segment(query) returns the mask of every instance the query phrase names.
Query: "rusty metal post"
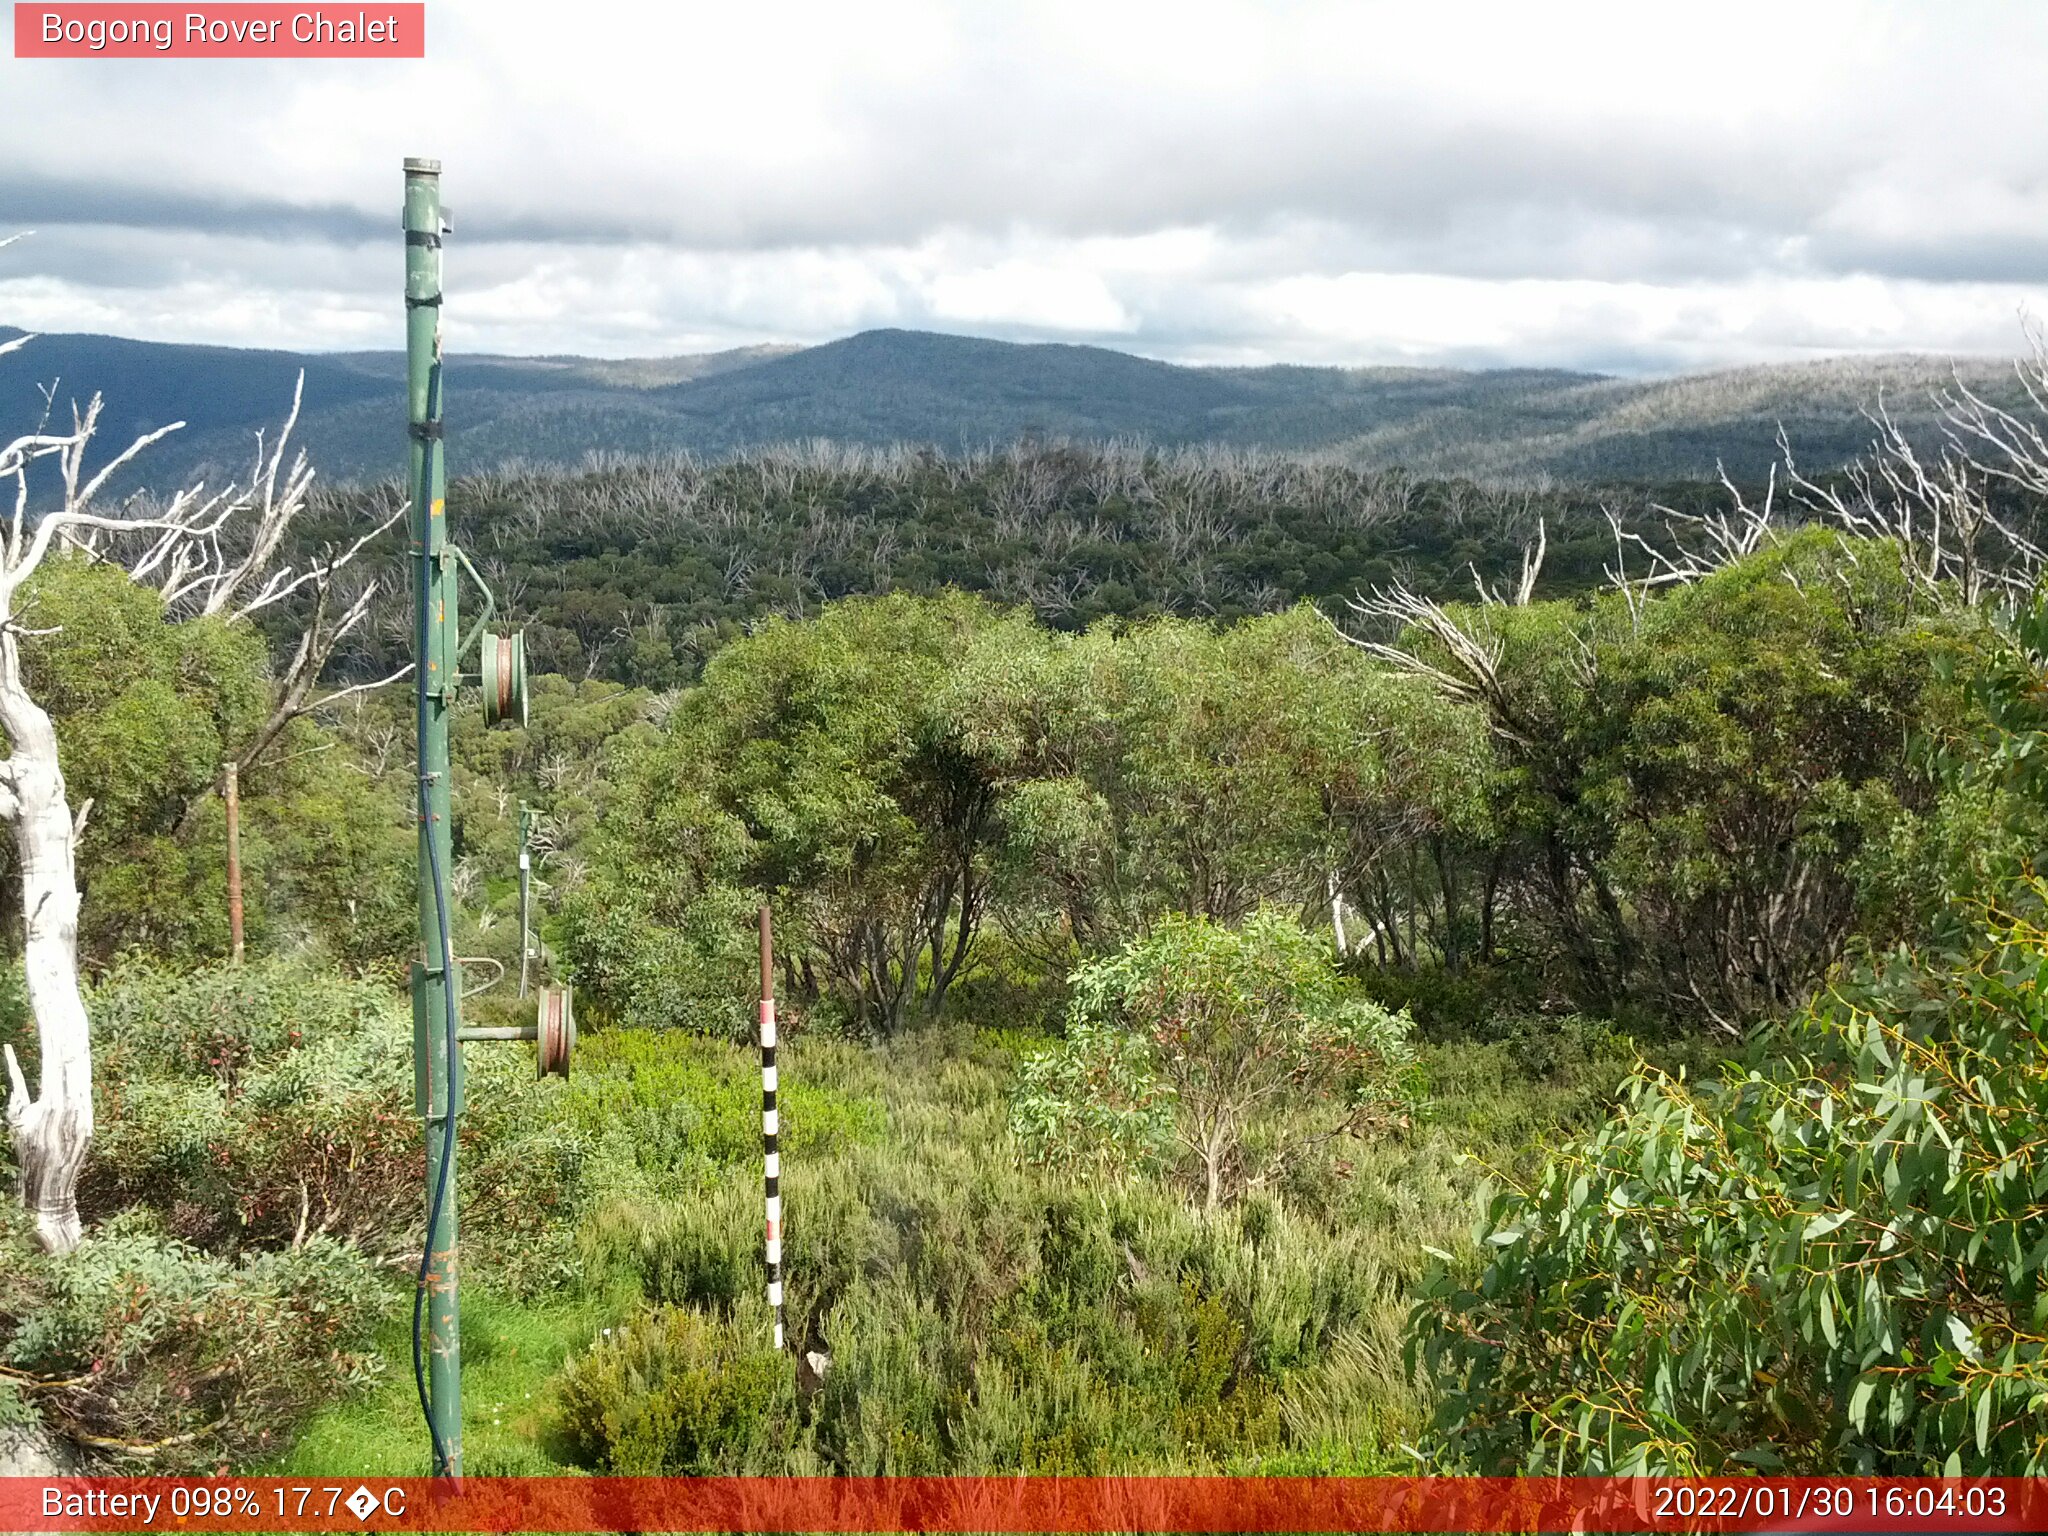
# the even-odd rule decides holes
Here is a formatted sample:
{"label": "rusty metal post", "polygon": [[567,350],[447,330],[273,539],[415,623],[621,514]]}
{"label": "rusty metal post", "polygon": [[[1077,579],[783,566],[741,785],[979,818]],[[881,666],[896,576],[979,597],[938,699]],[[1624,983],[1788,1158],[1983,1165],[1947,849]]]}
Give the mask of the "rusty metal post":
{"label": "rusty metal post", "polygon": [[244,909],[239,838],[239,803],[238,764],[231,761],[224,765],[224,790],[226,837],[227,890],[232,962],[239,964],[244,960]]}

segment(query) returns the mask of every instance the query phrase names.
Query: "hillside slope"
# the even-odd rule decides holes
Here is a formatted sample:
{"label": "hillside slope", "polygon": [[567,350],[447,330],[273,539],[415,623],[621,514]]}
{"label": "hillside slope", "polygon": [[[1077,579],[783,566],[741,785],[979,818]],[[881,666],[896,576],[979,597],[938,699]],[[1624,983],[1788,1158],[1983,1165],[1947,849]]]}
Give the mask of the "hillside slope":
{"label": "hillside slope", "polygon": [[[1740,475],[1758,475],[1772,459],[1781,422],[1808,464],[1825,467],[1856,455],[1871,436],[1861,412],[1882,397],[1918,432],[1931,429],[1930,392],[1949,381],[1949,364],[1927,357],[1844,359],[1641,381],[1554,370],[1465,371],[1413,368],[1188,368],[1085,345],[1021,344],[885,329],[810,348],[762,347],[661,359],[450,357],[447,413],[455,468],[580,461],[591,452],[720,451],[809,437],[868,444],[911,442],[959,452],[1029,438],[1204,443],[1325,455],[1353,464],[1515,482],[1622,478],[1660,480],[1711,474],[1718,460]],[[254,431],[281,419],[298,369],[307,370],[302,437],[328,479],[383,478],[402,464],[402,356],[396,353],[311,354],[173,345],[82,335],[47,335],[0,361],[0,397],[25,421],[38,409],[37,387],[58,380],[59,400],[100,390],[110,440],[181,418],[189,427],[155,454],[155,473],[237,474],[246,468]],[[1972,385],[2009,400],[2016,392],[2004,365],[1974,359],[1962,367]]]}

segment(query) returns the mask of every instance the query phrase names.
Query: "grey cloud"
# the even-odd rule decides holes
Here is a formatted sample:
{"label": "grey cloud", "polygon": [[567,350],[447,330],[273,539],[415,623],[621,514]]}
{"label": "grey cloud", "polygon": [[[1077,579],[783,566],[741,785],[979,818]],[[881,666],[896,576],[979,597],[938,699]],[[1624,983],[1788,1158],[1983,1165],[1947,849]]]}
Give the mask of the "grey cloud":
{"label": "grey cloud", "polygon": [[1954,235],[1935,228],[1909,239],[1826,233],[1814,235],[1806,247],[1813,269],[1826,272],[1869,275],[1939,283],[1954,282],[2048,285],[2048,234]]}
{"label": "grey cloud", "polygon": [[[1945,7],[1937,24],[1906,8],[1837,40],[1818,23],[1789,38],[1775,25],[1755,70],[1781,69],[1778,85],[1712,79],[1683,54],[1687,29],[1754,27],[1762,14],[1677,18],[1667,47],[1648,18],[1556,26],[1523,75],[1427,68],[1488,47],[1478,23],[1446,24],[1412,74],[1399,59],[1265,59],[1210,75],[1176,57],[1177,33],[1144,66],[1034,33],[1030,12],[953,6],[945,45],[914,70],[813,58],[792,73],[773,55],[619,60],[620,75],[538,84],[551,62],[490,48],[495,31],[533,27],[532,12],[446,3],[429,64],[384,74],[341,67],[65,66],[1,60],[0,227],[39,226],[46,238],[0,256],[0,296],[19,278],[72,285],[103,324],[187,336],[183,327],[303,325],[293,344],[357,345],[378,331],[391,286],[399,149],[430,149],[447,160],[469,333],[500,350],[658,351],[768,339],[810,341],[869,323],[958,327],[931,300],[933,270],[1102,261],[1102,282],[1135,327],[1105,334],[1010,317],[974,329],[1017,339],[1093,339],[1163,356],[1351,356],[1412,346],[1278,322],[1254,301],[1260,289],[1300,275],[1423,274],[1489,283],[1567,281],[1701,292],[1840,277],[1930,286],[2014,288],[2048,279],[2048,239],[2009,211],[2039,197],[2033,150],[2048,122],[2028,84],[2048,55],[2048,25],[2003,8]],[[1766,335],[1736,317],[1649,323],[1623,306],[1572,311],[1585,334],[1555,336],[1539,316],[1496,344],[1445,333],[1433,355],[1447,361],[1569,361],[1639,372],[1757,348],[1869,344],[1865,335],[1768,315]],[[1078,244],[1204,231],[1206,251],[1182,270],[1077,254]],[[680,110],[716,71],[750,85],[716,129]],[[1606,32],[1651,38],[1608,79],[1572,64]],[[444,110],[415,120],[383,108],[433,98]],[[1161,11],[1162,25],[1200,29],[1202,12]],[[1976,201],[1958,193],[1949,166],[1968,165]],[[675,93],[674,117],[647,106],[654,88]],[[1923,315],[1913,336],[1960,334]],[[1271,11],[1275,31],[1313,5]],[[63,309],[45,292],[37,323]],[[1747,106],[1717,109],[1724,86]],[[1665,100],[1640,84],[1669,78]]]}
{"label": "grey cloud", "polygon": [[0,167],[0,216],[18,225],[101,225],[125,228],[253,235],[269,239],[309,239],[355,242],[387,237],[397,218],[376,219],[360,209],[339,205],[302,205],[254,195],[229,198],[191,189],[140,186],[110,179],[38,175]]}
{"label": "grey cloud", "polygon": [[[1776,265],[1780,247],[1803,239],[1810,269],[1951,280],[2025,280],[2025,250],[1973,251],[1965,241],[1880,242],[1823,229],[1833,200],[1854,177],[1872,175],[1869,147],[1852,138],[1810,139],[1783,125],[1716,140],[1652,123],[1627,136],[1577,123],[1460,122],[1453,103],[1404,115],[1397,103],[1274,103],[1190,125],[1183,114],[1126,124],[1100,114],[1062,114],[1027,90],[1012,114],[969,110],[964,89],[940,85],[914,102],[877,104],[837,176],[793,176],[736,191],[650,177],[660,146],[641,146],[641,163],[517,153],[524,125],[509,125],[511,145],[451,170],[449,190],[465,242],[613,246],[653,241],[716,253],[911,244],[949,231],[1065,237],[1129,236],[1189,223],[1237,231],[1282,223],[1331,229],[1363,270],[1432,271],[1499,278],[1577,276],[1608,280],[1723,278]],[[15,222],[234,233],[275,240],[368,243],[388,237],[396,207],[380,209],[345,200],[301,200],[175,184],[144,184],[105,173],[62,176],[0,171],[0,209]],[[1291,257],[1310,271],[1324,264],[1310,248]]]}
{"label": "grey cloud", "polygon": [[[1952,235],[1936,228],[1913,240],[1808,230],[1799,220],[1718,218],[1682,203],[1671,213],[1572,199],[1501,196],[1494,175],[1469,192],[1450,174],[1427,189],[1357,183],[1288,201],[1268,192],[1268,208],[1234,209],[1212,196],[1209,224],[1237,242],[1239,272],[1252,259],[1271,272],[1423,271],[1482,278],[1583,278],[1604,281],[1724,280],[1786,267],[1785,248],[1798,248],[1797,271],[1955,282],[2039,283],[2048,280],[2048,237]],[[93,253],[90,269],[62,268],[75,279],[119,283],[150,280],[158,263],[108,260],[118,246],[86,237],[93,230],[245,237],[291,249],[313,244],[358,247],[388,243],[396,218],[338,204],[312,205],[0,172],[0,217],[9,226],[78,234],[65,251]],[[500,210],[486,196],[457,210],[461,246],[473,251],[494,246],[599,250],[660,242],[712,254],[907,243],[948,230],[1017,228],[1018,217],[967,219],[959,206],[910,209],[885,217],[873,209],[850,221],[812,217],[765,223],[743,239],[701,240],[687,220],[649,207],[634,216]],[[1193,222],[1197,201],[1159,199],[1108,218],[1040,219],[1025,224],[1037,236],[1141,236]],[[20,254],[38,266],[52,264],[33,250]]]}

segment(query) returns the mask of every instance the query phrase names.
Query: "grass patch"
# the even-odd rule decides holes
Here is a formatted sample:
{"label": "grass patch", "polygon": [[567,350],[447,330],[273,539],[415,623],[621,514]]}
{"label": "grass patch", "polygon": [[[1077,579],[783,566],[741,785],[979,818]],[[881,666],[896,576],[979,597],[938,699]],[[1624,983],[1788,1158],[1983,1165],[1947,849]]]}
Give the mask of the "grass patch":
{"label": "grass patch", "polygon": [[[561,1474],[574,1471],[545,1450],[552,1380],[572,1357],[603,1337],[603,1329],[620,1327],[639,1304],[635,1292],[615,1285],[591,1297],[517,1300],[472,1284],[462,1296],[465,1471],[477,1475]],[[428,1436],[410,1367],[410,1287],[394,1291],[391,1319],[379,1335],[380,1349],[392,1366],[371,1394],[318,1415],[287,1455],[265,1470],[265,1475],[323,1477],[362,1475],[427,1476],[432,1470]]]}

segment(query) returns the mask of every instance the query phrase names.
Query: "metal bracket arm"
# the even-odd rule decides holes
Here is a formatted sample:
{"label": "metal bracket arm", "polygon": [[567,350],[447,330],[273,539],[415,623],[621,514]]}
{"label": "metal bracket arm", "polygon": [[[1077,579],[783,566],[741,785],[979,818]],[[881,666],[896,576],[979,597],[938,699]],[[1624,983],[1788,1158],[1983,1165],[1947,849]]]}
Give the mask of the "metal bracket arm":
{"label": "metal bracket arm", "polygon": [[483,610],[474,621],[467,634],[458,640],[455,663],[458,668],[478,644],[487,625],[496,612],[495,595],[462,549],[451,542],[446,547],[482,594],[484,601]]}

